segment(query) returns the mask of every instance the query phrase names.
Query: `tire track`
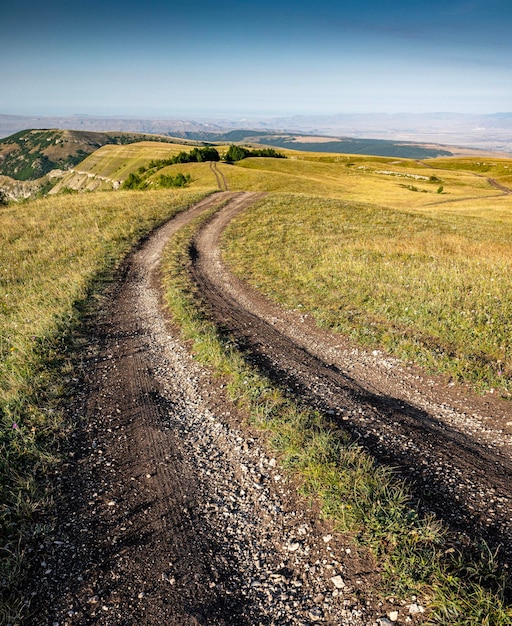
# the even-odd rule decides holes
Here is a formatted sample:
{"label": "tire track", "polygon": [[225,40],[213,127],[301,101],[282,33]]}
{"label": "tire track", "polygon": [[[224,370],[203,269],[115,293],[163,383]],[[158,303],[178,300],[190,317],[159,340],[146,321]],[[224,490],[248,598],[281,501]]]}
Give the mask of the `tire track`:
{"label": "tire track", "polygon": [[[55,523],[55,532],[37,554],[42,567],[31,576],[36,586],[32,623],[42,626],[163,626],[303,626],[313,621],[339,626],[364,626],[378,614],[348,584],[375,578],[372,562],[353,548],[348,565],[338,560],[345,553],[346,539],[333,537],[326,543],[324,525],[304,506],[297,506],[295,493],[255,440],[232,428],[210,411],[206,399],[229,416],[220,391],[190,357],[184,347],[174,340],[162,313],[159,286],[159,258],[169,237],[204,211],[228,200],[233,210],[241,210],[256,200],[259,194],[221,193],[211,197],[162,226],[127,260],[98,318],[92,321],[89,351],[82,364],[83,380],[71,408],[81,427],[70,450],[70,462],[60,469],[63,496]],[[343,573],[346,582],[343,591],[333,590],[332,576]]]}
{"label": "tire track", "polygon": [[[219,551],[208,521],[201,512],[204,490],[176,432],[162,427],[172,414],[189,411],[181,398],[173,400],[165,386],[165,379],[155,375],[155,367],[165,368],[165,341],[167,333],[160,311],[154,276],[163,246],[171,235],[204,211],[227,198],[236,199],[235,194],[221,194],[209,198],[164,226],[135,254],[127,267],[97,330],[95,355],[86,365],[84,417],[89,445],[79,462],[87,465],[91,455],[94,465],[82,478],[83,493],[76,503],[79,508],[69,513],[79,538],[74,557],[80,568],[79,583],[61,582],[64,601],[55,588],[46,591],[56,604],[44,607],[51,612],[47,623],[67,613],[68,624],[167,624],[174,626],[246,624],[247,599],[236,593],[228,600],[216,589],[215,582],[235,568]],[[80,503],[85,496],[90,508],[80,509]],[[76,476],[69,490],[76,489]],[[63,602],[73,608],[64,611]]]}
{"label": "tire track", "polygon": [[280,384],[293,389],[299,398],[335,416],[343,428],[347,430],[381,461],[397,467],[411,480],[417,497],[424,507],[434,511],[452,527],[475,537],[484,537],[494,546],[505,546],[506,558],[512,561],[512,433],[508,424],[510,405],[506,402],[483,400],[460,388],[449,389],[441,380],[431,379],[416,371],[408,372],[396,362],[383,356],[367,355],[349,345],[343,345],[343,339],[322,332],[301,315],[284,311],[232,276],[223,265],[218,246],[220,234],[237,212],[237,208],[228,206],[197,234],[192,254],[194,278],[215,322],[233,335],[256,363]]}
{"label": "tire track", "polygon": [[215,176],[218,188],[222,191],[229,191],[228,181],[223,172],[218,169],[217,162],[211,161],[209,163],[210,169]]}
{"label": "tire track", "polygon": [[503,195],[511,195],[512,193],[512,189],[511,189],[500,183],[495,179],[493,178],[488,178],[487,180],[490,185],[496,189],[503,192]]}

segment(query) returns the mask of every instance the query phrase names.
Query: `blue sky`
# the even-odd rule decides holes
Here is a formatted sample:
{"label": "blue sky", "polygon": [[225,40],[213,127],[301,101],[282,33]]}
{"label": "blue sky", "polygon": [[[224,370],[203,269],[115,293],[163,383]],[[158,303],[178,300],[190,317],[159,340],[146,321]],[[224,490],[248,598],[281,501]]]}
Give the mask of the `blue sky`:
{"label": "blue sky", "polygon": [[74,114],[163,117],[201,117],[352,113],[441,112],[489,113],[512,110],[512,0],[386,0],[253,0],[195,1],[191,3],[160,0],[89,1],[83,4],[57,0],[39,1],[27,0],[2,9],[0,24],[0,113],[54,115]]}

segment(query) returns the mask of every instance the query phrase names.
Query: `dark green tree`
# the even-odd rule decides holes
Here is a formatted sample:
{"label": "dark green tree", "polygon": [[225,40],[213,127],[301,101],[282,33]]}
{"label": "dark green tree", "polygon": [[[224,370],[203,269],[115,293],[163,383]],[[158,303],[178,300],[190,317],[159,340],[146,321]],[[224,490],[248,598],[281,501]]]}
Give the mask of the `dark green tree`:
{"label": "dark green tree", "polygon": [[250,156],[250,151],[244,147],[231,144],[228,149],[225,156],[225,161],[228,163],[233,163],[244,159]]}

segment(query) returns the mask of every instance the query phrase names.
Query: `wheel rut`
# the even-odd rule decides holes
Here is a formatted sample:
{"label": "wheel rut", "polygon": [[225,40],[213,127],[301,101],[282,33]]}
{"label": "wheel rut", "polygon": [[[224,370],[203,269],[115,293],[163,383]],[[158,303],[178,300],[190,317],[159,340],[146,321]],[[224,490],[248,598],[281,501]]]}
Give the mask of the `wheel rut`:
{"label": "wheel rut", "polygon": [[423,510],[433,511],[451,527],[475,538],[484,538],[493,546],[502,548],[502,559],[512,563],[512,434],[509,402],[491,397],[481,398],[463,386],[455,385],[441,378],[430,377],[412,366],[406,366],[377,351],[367,353],[339,337],[318,329],[308,315],[284,310],[232,275],[223,264],[219,249],[219,236],[237,212],[237,208],[228,206],[197,234],[194,245],[192,273],[211,316],[219,326],[234,336],[251,360],[281,385],[293,390],[299,400],[325,411],[379,460],[397,468],[408,479]]}
{"label": "wheel rut", "polygon": [[[32,623],[42,626],[162,626],[269,626],[273,624],[306,626],[314,622],[362,626],[374,620],[386,607],[372,608],[361,596],[359,586],[375,579],[375,566],[367,555],[354,548],[347,558],[348,539],[335,535],[324,538],[331,529],[298,498],[295,490],[255,436],[241,430],[239,418],[215,382],[192,359],[165,319],[159,287],[159,261],[164,245],[175,232],[203,212],[224,202],[235,212],[258,200],[258,194],[218,193],[180,215],[156,231],[127,260],[89,328],[86,347],[77,370],[81,372],[68,412],[78,426],[71,434],[65,462],[55,470],[62,488],[54,518],[42,520],[54,528],[38,547],[32,577]],[[333,576],[344,576],[343,591],[333,585]]]}

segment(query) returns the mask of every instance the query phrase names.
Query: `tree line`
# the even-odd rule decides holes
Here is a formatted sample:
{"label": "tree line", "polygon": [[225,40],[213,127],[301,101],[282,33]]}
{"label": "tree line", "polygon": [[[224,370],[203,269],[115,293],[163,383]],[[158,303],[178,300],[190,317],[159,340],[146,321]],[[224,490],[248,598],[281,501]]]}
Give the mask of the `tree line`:
{"label": "tree line", "polygon": [[[137,173],[130,173],[121,188],[133,190],[144,190],[150,185],[148,178],[159,170],[169,165],[200,162],[220,161],[221,158],[217,149],[211,146],[206,146],[201,148],[196,147],[189,152],[182,151],[171,157],[164,159],[152,159],[147,166],[139,167]],[[287,158],[272,148],[256,149],[250,149],[231,144],[223,158],[226,163],[232,164],[249,157],[260,157]],[[161,175],[158,181],[158,186],[166,188],[173,187],[185,187],[192,182],[190,174],[178,173],[174,176],[170,175]]]}

